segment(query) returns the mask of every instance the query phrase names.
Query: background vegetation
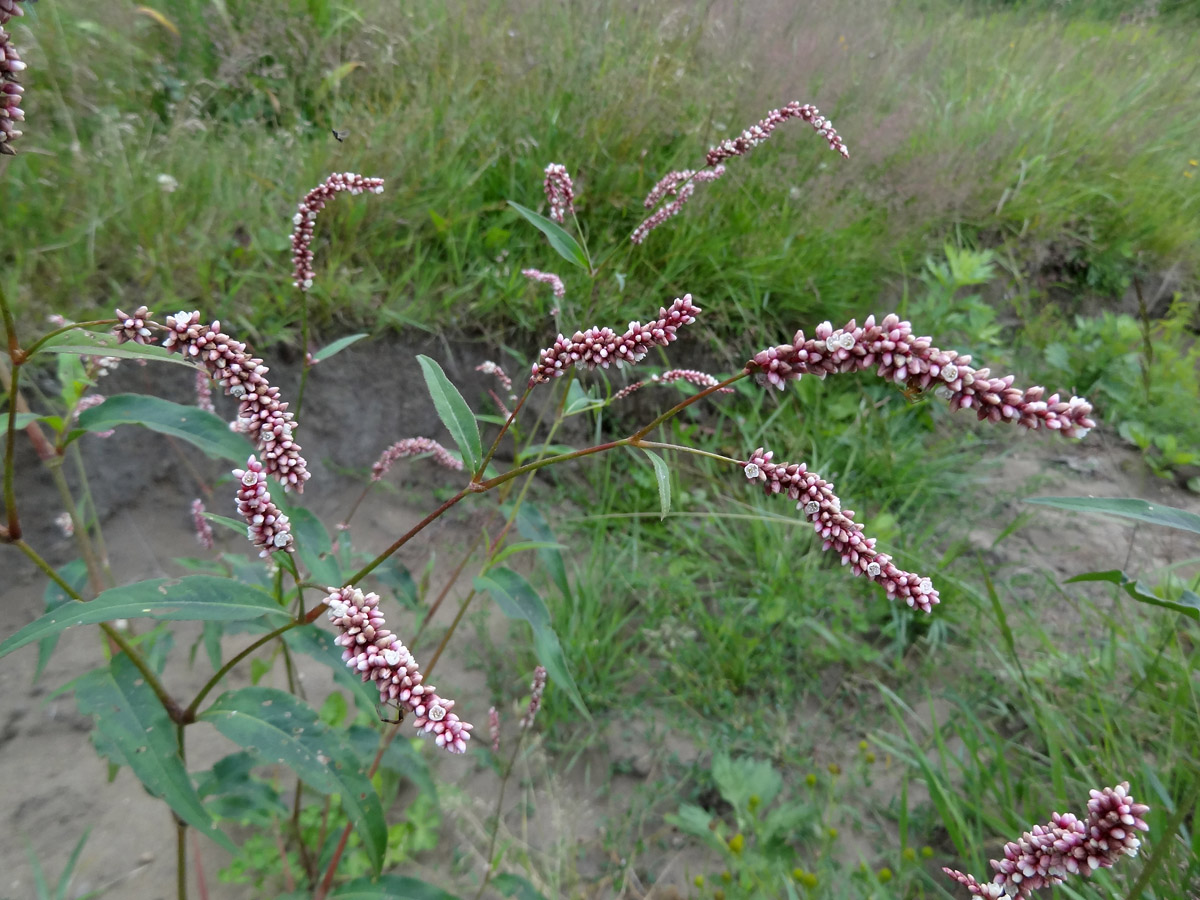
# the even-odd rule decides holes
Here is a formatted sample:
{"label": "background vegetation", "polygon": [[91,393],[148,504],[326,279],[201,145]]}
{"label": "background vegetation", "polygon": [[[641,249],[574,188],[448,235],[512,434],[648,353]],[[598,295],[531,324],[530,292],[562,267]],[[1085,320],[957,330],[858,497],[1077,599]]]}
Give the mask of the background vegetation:
{"label": "background vegetation", "polygon": [[[1110,439],[1140,447],[1152,471],[1181,485],[1200,474],[1196,320],[1200,241],[1200,29],[1191,3],[1094,2],[590,3],[405,4],[314,0],[161,0],[152,7],[46,0],[14,24],[30,73],[22,155],[4,165],[0,271],[28,324],[53,311],[81,318],[116,307],[201,308],[261,348],[296,338],[300,314],[290,282],[288,224],[297,198],[332,169],[387,177],[387,193],[369,203],[333,205],[322,219],[314,318],[328,338],[357,328],[481,337],[524,359],[551,334],[550,296],[519,276],[522,266],[554,267],[543,241],[505,203],[540,204],[542,166],[561,161],[577,176],[580,218],[592,247],[620,244],[642,216],[640,197],[667,169],[699,164],[707,148],[790,98],[818,104],[852,150],[844,165],[802,126],[782,131],[634,252],[621,249],[615,276],[589,299],[595,321],[617,324],[690,290],[707,310],[700,358],[716,372],[819,321],[898,309],[926,332],[1003,370],[1092,397]],[[557,476],[572,500],[552,526],[579,552],[555,619],[587,704],[600,721],[685,735],[703,752],[658,768],[659,785],[606,825],[607,865],[586,872],[570,853],[512,851],[510,862],[555,897],[656,879],[640,862],[668,840],[662,815],[702,844],[709,814],[721,821],[695,896],[807,896],[948,897],[935,865],[957,861],[978,873],[1003,842],[1054,809],[1081,808],[1088,788],[1129,779],[1154,807],[1156,831],[1179,812],[1183,823],[1144,883],[1130,870],[1064,891],[1067,897],[1185,897],[1198,881],[1196,623],[1163,610],[1144,611],[977,552],[971,530],[988,525],[1001,546],[1028,521],[979,493],[982,475],[1014,446],[1014,436],[971,428],[879,384],[805,381],[783,398],[751,392],[679,426],[700,446],[743,457],[769,425],[789,436],[778,452],[832,478],[884,544],[937,577],[945,601],[932,619],[909,615],[838,573],[784,505],[752,499],[717,470],[676,459],[676,512],[659,521],[652,472],[618,456]],[[553,764],[567,770],[599,737],[552,688],[545,713]],[[1194,568],[1155,573],[1133,561],[1140,574],[1177,590]],[[510,670],[509,652],[483,635],[483,661]]]}

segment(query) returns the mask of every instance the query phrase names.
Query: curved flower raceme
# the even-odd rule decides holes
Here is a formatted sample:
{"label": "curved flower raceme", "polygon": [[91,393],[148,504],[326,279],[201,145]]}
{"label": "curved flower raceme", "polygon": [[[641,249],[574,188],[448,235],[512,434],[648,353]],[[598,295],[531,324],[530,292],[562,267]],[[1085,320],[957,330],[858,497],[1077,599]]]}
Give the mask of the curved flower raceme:
{"label": "curved flower raceme", "polygon": [[591,368],[635,363],[644,358],[651,347],[667,346],[676,339],[676,331],[680,326],[693,323],[701,309],[694,304],[690,293],[681,298],[677,298],[669,307],[660,309],[658,319],[644,325],[638,322],[631,322],[626,332],[618,336],[611,328],[592,327],[569,338],[560,333],[555,344],[540,352],[538,362],[533,365],[529,386],[547,382],[565,373],[570,365]]}
{"label": "curved flower raceme", "polygon": [[[710,374],[696,370],[684,369],[674,369],[658,374],[651,375],[647,380],[632,383],[618,391],[612,397],[613,401],[621,400],[640,389],[648,383],[661,384],[667,384],[682,380],[702,388],[713,387],[719,383],[719,379]],[[716,393],[734,393],[733,389],[728,387],[719,389]]]}
{"label": "curved flower raceme", "polygon": [[1144,816],[1150,807],[1136,802],[1128,793],[1129,783],[1125,782],[1116,787],[1090,791],[1087,818],[1082,821],[1072,814],[1054,813],[1046,825],[1036,825],[1017,840],[1006,844],[1003,859],[989,861],[996,874],[991,882],[980,882],[973,876],[948,868],[942,869],[947,875],[967,888],[971,895],[994,900],[1005,898],[1029,898],[1036,889],[1061,883],[1070,875],[1089,876],[1098,869],[1111,867],[1122,856],[1136,856],[1140,843],[1137,832],[1149,831]]}
{"label": "curved flower raceme", "polygon": [[555,163],[551,163],[544,169],[544,189],[549,208],[549,217],[560,225],[564,224],[566,215],[573,212],[574,190],[572,180],[565,166]]}
{"label": "curved flower raceme", "polygon": [[748,480],[761,482],[768,495],[783,493],[793,500],[824,541],[823,549],[833,551],[840,556],[843,565],[850,564],[855,574],[868,578],[884,587],[890,600],[901,599],[908,605],[928,613],[939,601],[939,596],[930,579],[898,569],[887,554],[876,551],[874,538],[866,538],[861,534],[863,526],[853,520],[853,510],[843,510],[831,484],[808,470],[804,464],[776,464],[771,461],[773,453],[759,447],[744,464],[744,473]]}
{"label": "curved flower raceme", "polygon": [[538,282],[546,284],[551,287],[553,293],[556,299],[563,299],[565,296],[565,287],[561,279],[558,275],[532,268],[521,269],[521,274],[528,279]]}
{"label": "curved flower raceme", "polygon": [[413,723],[418,730],[434,734],[436,745],[453,753],[464,753],[473,727],[453,713],[455,702],[440,697],[433,686],[424,684],[418,664],[403,643],[388,630],[375,593],[364,593],[356,587],[331,588],[326,600],[328,618],[340,631],[334,643],[344,648],[342,656],[348,667],[360,674],[363,682],[373,681],[379,690],[380,702],[415,716]]}
{"label": "curved flower raceme", "polygon": [[285,490],[295,489],[299,493],[310,476],[299,445],[293,437],[294,418],[278,389],[269,383],[266,375],[269,370],[260,359],[250,356],[245,345],[220,331],[220,322],[201,325],[199,313],[182,311],[166,318],[167,336],[161,346],[181,353],[203,364],[212,378],[218,381],[227,393],[239,400],[238,430],[250,436],[261,455],[265,473],[278,478]]}
{"label": "curved flower raceme", "polygon": [[273,502],[267,487],[267,477],[263,465],[253,455],[248,458],[246,469],[233,469],[233,474],[240,481],[237,496],[237,510],[247,523],[247,537],[260,551],[259,556],[264,559],[274,552],[282,551],[293,552],[293,537],[290,531],[289,519]]}
{"label": "curved flower raceme", "polygon": [[650,232],[680,212],[694,193],[696,184],[714,181],[724,175],[726,170],[723,165],[717,165],[714,169],[696,171],[692,170],[683,170],[671,172],[657,183],[644,200],[644,206],[651,210],[667,197],[674,198],[660,207],[650,216],[638,225],[630,237],[631,243],[638,244],[643,242]]}
{"label": "curved flower raceme", "polygon": [[[12,4],[12,0],[0,0],[0,155],[16,155],[12,144],[24,133],[17,127],[17,123],[24,121],[24,112],[21,106],[24,89],[18,81],[19,75],[26,67],[12,41],[11,36],[2,26],[9,16],[22,14],[20,8]],[[6,3],[11,11],[6,11]]]}
{"label": "curved flower raceme", "polygon": [[892,314],[877,324],[874,316],[869,316],[859,328],[854,320],[835,330],[829,321],[818,326],[812,339],[799,330],[790,344],[771,347],[758,353],[746,366],[763,383],[769,383],[782,390],[786,382],[810,373],[824,379],[825,375],[874,369],[878,376],[920,391],[932,389],[955,409],[975,408],[979,419],[994,422],[1014,422],[1030,429],[1047,428],[1071,437],[1083,438],[1094,425],[1091,405],[1081,397],[1063,400],[1057,392],[1044,399],[1045,389],[1037,385],[1023,390],[1013,386],[1013,376],[991,377],[989,368],[976,369],[969,366],[972,357],[934,347],[930,338],[914,336],[911,324]]}
{"label": "curved flower raceme", "polygon": [[801,104],[797,101],[792,101],[781,108],[770,111],[766,117],[743,131],[737,138],[726,140],[711,149],[706,156],[707,165],[714,166],[726,159],[737,156],[743,156],[755,147],[767,140],[777,126],[791,118],[799,118],[809,123],[828,142],[831,149],[848,159],[848,150],[830,121],[821,115],[816,107],[810,104]]}
{"label": "curved flower raceme", "polygon": [[463,466],[462,462],[450,454],[446,448],[434,440],[422,436],[398,441],[385,450],[379,459],[373,464],[371,481],[379,481],[384,477],[396,460],[431,453],[433,460],[442,466],[454,470],[461,470]]}
{"label": "curved flower raceme", "polygon": [[317,215],[338,192],[348,192],[355,196],[366,192],[382,194],[385,181],[381,178],[366,177],[352,172],[332,174],[323,182],[308,192],[298,205],[298,210],[293,219],[294,228],[291,236],[294,273],[294,286],[302,291],[311,289],[315,275],[312,267],[313,255],[311,248]]}
{"label": "curved flower raceme", "polygon": [[210,550],[214,549],[214,535],[211,525],[205,516],[205,507],[203,501],[197,498],[191,503],[191,513],[197,542],[206,549]]}

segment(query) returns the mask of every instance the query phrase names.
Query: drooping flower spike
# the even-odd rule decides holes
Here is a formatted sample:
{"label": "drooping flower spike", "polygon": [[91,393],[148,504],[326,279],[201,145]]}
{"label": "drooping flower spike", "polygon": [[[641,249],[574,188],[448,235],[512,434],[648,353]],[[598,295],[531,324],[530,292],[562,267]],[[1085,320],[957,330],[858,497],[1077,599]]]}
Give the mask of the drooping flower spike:
{"label": "drooping flower spike", "polygon": [[1011,898],[1028,899],[1036,889],[1061,883],[1072,875],[1087,877],[1099,869],[1112,867],[1122,856],[1136,856],[1141,842],[1136,833],[1149,831],[1144,818],[1150,807],[1136,802],[1130,794],[1128,781],[1114,787],[1091,791],[1086,820],[1081,820],[1071,814],[1054,813],[1047,824],[1035,826],[1015,841],[1006,844],[1003,859],[989,861],[996,874],[991,882],[981,882],[971,875],[945,867],[944,873],[968,889],[971,895],[996,900]]}
{"label": "drooping flower spike", "polygon": [[549,209],[549,217],[560,225],[564,224],[566,215],[573,212],[574,189],[571,177],[565,166],[555,163],[551,163],[544,169],[544,189]]}
{"label": "drooping flower spike", "polygon": [[198,543],[206,549],[210,550],[214,549],[214,534],[210,523],[205,516],[205,506],[201,499],[194,499],[191,505],[191,511],[196,538]]}
{"label": "drooping flower spike", "polygon": [[630,238],[632,243],[639,244],[643,242],[649,233],[680,212],[694,193],[696,184],[714,181],[724,175],[726,170],[722,164],[712,169],[696,171],[691,170],[673,171],[663,178],[648,194],[644,201],[646,209],[652,209],[667,197],[674,198],[661,206],[650,216],[636,227]]}
{"label": "drooping flower spike", "polygon": [[436,745],[453,753],[464,753],[473,726],[460,720],[453,710],[455,703],[439,696],[433,686],[424,684],[418,664],[403,643],[388,629],[379,605],[379,595],[348,587],[332,588],[326,599],[328,619],[340,630],[334,644],[344,647],[342,657],[348,667],[360,674],[362,682],[375,682],[382,703],[415,716],[411,723],[420,731],[433,734]]}
{"label": "drooping flower spike", "polygon": [[[621,400],[650,383],[657,384],[667,384],[682,380],[703,388],[711,387],[716,385],[720,382],[715,376],[697,370],[683,369],[674,369],[658,374],[653,374],[646,380],[633,383],[616,392],[612,397],[613,401]],[[734,393],[733,389],[728,387],[719,389],[716,393]]]}
{"label": "drooping flower spike", "polygon": [[565,296],[565,287],[561,279],[558,275],[532,268],[521,269],[521,274],[525,277],[531,280],[549,285],[556,299],[563,299]]}
{"label": "drooping flower spike", "polygon": [[744,464],[743,472],[747,480],[760,482],[768,495],[783,494],[794,501],[823,540],[823,550],[832,551],[840,557],[843,565],[850,565],[854,573],[884,586],[889,600],[901,600],[909,606],[928,613],[939,601],[939,594],[930,579],[899,569],[888,555],[875,550],[876,539],[862,536],[863,526],[853,520],[854,510],[842,509],[840,498],[833,492],[833,485],[808,470],[805,464],[772,463],[773,452],[758,448]]}
{"label": "drooping flower spike", "polygon": [[792,101],[781,108],[770,111],[766,117],[743,131],[738,137],[724,141],[711,149],[706,156],[707,166],[715,166],[726,159],[747,154],[750,150],[766,141],[777,126],[791,118],[798,118],[810,124],[829,143],[830,149],[849,159],[848,150],[830,121],[821,115],[816,107],[810,104],[801,104],[797,101]]}
{"label": "drooping flower spike", "polygon": [[239,483],[237,498],[237,511],[247,523],[247,537],[260,551],[259,556],[264,559],[272,553],[282,551],[293,552],[293,538],[288,517],[274,504],[267,487],[268,483],[264,466],[252,455],[248,460],[246,468],[232,470]]}
{"label": "drooping flower spike", "polygon": [[977,369],[970,367],[971,357],[934,347],[930,338],[915,336],[910,323],[893,314],[878,323],[870,315],[859,328],[854,320],[835,330],[829,321],[818,326],[812,339],[799,330],[790,344],[771,347],[756,354],[746,367],[762,384],[771,384],[782,390],[787,381],[809,374],[822,378],[830,374],[874,370],[878,376],[919,391],[931,390],[950,403],[951,409],[975,409],[979,419],[994,422],[1013,422],[1030,429],[1045,428],[1082,439],[1095,424],[1090,403],[1074,395],[1065,401],[1057,392],[1044,399],[1044,387],[1016,388],[1011,375],[993,379],[988,368]]}
{"label": "drooping flower spike", "polygon": [[446,448],[434,440],[423,437],[415,437],[398,441],[385,450],[378,460],[373,464],[371,481],[381,481],[396,460],[426,454],[430,454],[435,462],[444,467],[457,471],[463,468],[462,462],[449,453]]}
{"label": "drooping flower spike", "polygon": [[[15,155],[13,144],[24,133],[16,126],[26,118],[21,105],[24,88],[18,81],[19,75],[26,67],[12,41],[11,36],[4,28],[0,27],[0,155]],[[21,15],[20,8],[12,4],[12,0],[0,0],[0,26],[12,15]],[[6,13],[6,5],[12,11]]]}
{"label": "drooping flower spike", "polygon": [[538,362],[533,365],[529,385],[533,386],[563,375],[571,365],[588,368],[631,365],[642,360],[653,346],[667,346],[674,341],[679,327],[693,323],[701,309],[694,304],[689,293],[665,308],[661,308],[657,319],[644,325],[638,322],[631,322],[625,333],[618,335],[610,328],[592,327],[569,338],[560,333],[554,345],[540,352]]}
{"label": "drooping flower spike", "polygon": [[314,255],[311,249],[317,215],[337,193],[342,192],[358,195],[366,192],[382,194],[384,186],[383,178],[366,177],[352,172],[332,174],[323,182],[308,192],[300,202],[293,218],[292,247],[294,286],[302,291],[311,289],[315,275],[312,265]]}
{"label": "drooping flower spike", "polygon": [[533,680],[531,684],[531,695],[529,704],[525,713],[520,722],[520,728],[525,729],[530,728],[533,724],[537,714],[540,709],[542,697],[544,692],[547,678],[547,670],[539,664],[535,669]]}

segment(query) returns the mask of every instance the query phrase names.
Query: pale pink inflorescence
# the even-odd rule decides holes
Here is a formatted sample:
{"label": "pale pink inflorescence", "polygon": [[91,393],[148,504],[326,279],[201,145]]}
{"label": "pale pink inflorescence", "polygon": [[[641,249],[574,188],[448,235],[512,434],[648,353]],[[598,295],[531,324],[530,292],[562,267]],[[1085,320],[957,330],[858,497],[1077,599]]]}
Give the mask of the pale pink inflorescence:
{"label": "pale pink inflorescence", "polygon": [[489,733],[491,740],[493,753],[498,753],[500,744],[500,727],[499,714],[495,707],[491,707],[488,712],[489,720]]}
{"label": "pale pink inflorescence", "polygon": [[476,366],[476,370],[495,377],[500,383],[503,389],[509,396],[510,400],[515,400],[516,396],[512,391],[512,381],[498,364],[492,361],[488,360]]}
{"label": "pale pink inflorescence", "polygon": [[234,469],[233,474],[239,481],[237,496],[237,510],[247,523],[247,537],[260,551],[259,556],[264,559],[274,552],[293,550],[289,519],[273,502],[267,487],[267,476],[263,465],[251,454],[245,469]]}
{"label": "pale pink inflorescence", "polygon": [[[20,74],[26,67],[12,41],[11,36],[2,26],[9,16],[21,14],[20,8],[13,5],[13,0],[0,0],[0,155],[16,155],[12,143],[24,134],[16,125],[25,118],[21,105],[24,89],[18,80]],[[13,10],[7,13],[6,8]]]}
{"label": "pale pink inflorescence", "polygon": [[210,550],[214,549],[214,534],[210,523],[204,515],[205,511],[204,503],[199,499],[194,499],[191,505],[191,511],[197,542],[206,549]]}
{"label": "pale pink inflorescence", "polygon": [[854,510],[843,510],[839,499],[833,490],[833,485],[808,470],[805,464],[777,464],[771,461],[774,454],[759,447],[744,464],[744,473],[748,480],[761,482],[767,495],[784,494],[794,501],[823,540],[823,550],[831,550],[840,557],[843,565],[851,565],[853,572],[884,586],[890,600],[901,599],[909,606],[928,613],[939,601],[939,594],[930,579],[899,569],[888,555],[877,551],[875,538],[865,538],[861,533],[863,526],[853,520]]}
{"label": "pale pink inflorescence", "polygon": [[74,522],[69,512],[63,512],[55,517],[54,521],[59,528],[64,537],[72,537],[74,534]]}
{"label": "pale pink inflorescence", "polygon": [[549,381],[564,374],[571,365],[590,368],[638,363],[653,346],[667,346],[676,339],[676,332],[679,327],[693,323],[701,309],[694,304],[689,293],[666,308],[661,308],[657,319],[644,325],[638,322],[631,322],[625,333],[618,336],[611,328],[592,327],[569,338],[560,333],[554,345],[540,352],[538,362],[533,365],[529,386]]}
{"label": "pale pink inflorescence", "polygon": [[228,394],[239,400],[237,430],[247,434],[256,444],[266,473],[279,479],[285,491],[293,489],[299,493],[310,476],[299,445],[293,435],[293,417],[277,388],[270,384],[266,376],[269,370],[262,360],[251,356],[244,344],[221,332],[219,321],[202,326],[198,312],[181,312],[166,318],[167,337],[163,340],[163,348],[177,351],[203,364],[212,378],[216,379]]}
{"label": "pale pink inflorescence", "polygon": [[[103,395],[94,393],[86,395],[79,400],[75,408],[73,415],[73,420],[78,420],[81,413],[87,409],[93,408],[104,403],[106,398]],[[112,429],[93,433],[99,438],[109,438],[116,432]]]}
{"label": "pale pink inflorescence", "polygon": [[667,197],[673,198],[658,208],[655,212],[636,227],[630,237],[631,243],[638,244],[643,242],[649,233],[680,212],[694,194],[696,184],[714,181],[724,175],[726,170],[722,164],[712,169],[696,171],[690,170],[672,171],[657,183],[644,200],[644,204],[647,209],[652,209]]}
{"label": "pale pink inflorescence", "polygon": [[801,104],[797,101],[792,101],[781,108],[770,111],[766,117],[743,131],[738,137],[726,140],[711,149],[706,156],[707,165],[715,166],[725,159],[746,154],[753,148],[767,140],[776,127],[791,118],[799,118],[809,123],[828,142],[831,149],[848,159],[848,150],[829,120],[819,114],[819,110],[811,104]]}
{"label": "pale pink inflorescence", "polygon": [[303,291],[310,290],[314,279],[312,243],[317,215],[337,193],[342,192],[358,195],[366,192],[382,194],[384,185],[383,178],[366,177],[353,172],[332,174],[323,182],[308,192],[298,205],[298,209],[293,218],[294,227],[291,238],[294,272],[294,286]]}
{"label": "pale pink inflorescence", "polygon": [[565,218],[568,213],[573,213],[574,190],[572,180],[565,166],[555,163],[551,163],[544,169],[544,189],[549,209],[549,217],[560,225],[565,223]]}
{"label": "pale pink inflorescence", "polygon": [[525,277],[531,280],[549,285],[552,289],[555,298],[562,300],[565,296],[565,287],[561,279],[558,275],[532,268],[521,269],[521,274]]}
{"label": "pale pink inflorescence", "polygon": [[[652,375],[646,380],[633,383],[613,394],[613,401],[623,399],[649,383],[660,384],[667,384],[682,380],[703,388],[712,387],[719,383],[719,379],[712,375],[697,370],[683,369],[673,369],[662,373]],[[727,387],[718,389],[717,393],[734,393],[733,389]]]}
{"label": "pale pink inflorescence", "polygon": [[198,369],[195,374],[195,381],[196,403],[197,408],[211,413],[215,413],[215,407],[213,402],[210,378],[205,371]]}
{"label": "pale pink inflorescence", "polygon": [[1135,802],[1128,792],[1129,784],[1125,782],[1116,787],[1090,791],[1087,819],[1081,821],[1075,815],[1054,813],[1047,824],[1035,826],[1015,841],[1005,845],[1003,859],[989,861],[996,874],[991,882],[981,882],[971,875],[947,868],[942,869],[947,875],[967,888],[972,895],[995,900],[1003,898],[1029,898],[1036,889],[1061,883],[1070,875],[1089,876],[1098,869],[1111,867],[1122,856],[1136,856],[1140,843],[1137,832],[1149,831],[1144,816],[1150,807]]}
{"label": "pale pink inflorescence", "polygon": [[350,587],[332,588],[325,600],[328,618],[340,631],[334,643],[344,648],[342,656],[348,667],[360,674],[363,682],[374,681],[379,692],[380,702],[415,716],[413,723],[418,730],[434,734],[436,745],[453,753],[464,753],[473,727],[453,713],[455,702],[440,697],[433,686],[424,684],[418,664],[403,643],[388,629],[379,605],[379,596]]}
{"label": "pale pink inflorescence", "polygon": [[806,338],[802,330],[797,332],[792,343],[762,350],[747,365],[747,370],[755,374],[760,383],[769,383],[782,390],[786,382],[810,373],[822,378],[829,374],[874,370],[879,377],[922,391],[931,389],[954,409],[974,408],[980,420],[1016,423],[1030,429],[1045,428],[1082,439],[1096,423],[1090,418],[1092,407],[1085,399],[1073,396],[1064,401],[1057,392],[1044,399],[1045,389],[1037,385],[1023,390],[1013,386],[1013,376],[991,377],[989,368],[973,369],[970,356],[933,347],[931,338],[914,335],[911,324],[892,313],[877,324],[873,315],[868,317],[860,328],[853,319],[842,328],[834,329],[829,321],[817,326],[814,338]]}
{"label": "pale pink inflorescence", "polygon": [[373,464],[371,481],[379,481],[384,477],[396,460],[430,453],[434,461],[444,467],[454,470],[462,470],[463,466],[462,462],[449,453],[447,449],[434,440],[423,437],[415,437],[398,441],[385,450],[378,460]]}
{"label": "pale pink inflorescence", "polygon": [[547,670],[540,665],[535,668],[533,680],[531,684],[531,695],[529,704],[525,713],[520,722],[520,728],[525,729],[530,728],[533,724],[537,714],[540,709],[542,697],[544,692],[547,678]]}

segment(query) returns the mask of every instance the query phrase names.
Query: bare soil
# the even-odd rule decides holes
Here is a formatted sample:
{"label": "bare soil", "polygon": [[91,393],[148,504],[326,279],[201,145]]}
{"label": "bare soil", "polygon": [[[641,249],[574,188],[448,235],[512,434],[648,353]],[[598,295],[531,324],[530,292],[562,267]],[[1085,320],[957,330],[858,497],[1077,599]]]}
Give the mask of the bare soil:
{"label": "bare soil", "polygon": [[[113,781],[89,742],[90,724],[60,687],[106,659],[95,629],[67,630],[40,683],[30,684],[37,651],[32,646],[0,661],[0,897],[34,896],[26,840],[53,881],[78,839],[91,828],[68,896],[94,891],[131,900],[165,900],[175,895],[175,832],[169,812],[122,769]],[[564,768],[551,764],[537,748],[507,792],[501,841],[519,843],[547,872],[558,862],[586,878],[619,869],[622,877],[606,879],[590,896],[673,897],[702,869],[703,852],[663,826],[645,790],[661,776],[667,759],[689,763],[706,750],[636,714],[599,723],[590,748]],[[1079,446],[1021,433],[979,464],[992,509],[976,520],[970,542],[999,567],[1048,571],[1057,582],[1075,572],[1120,567],[1137,574],[1196,556],[1195,545],[1179,532],[1040,508],[1026,525],[993,546],[1029,494],[1135,496],[1200,512],[1198,498],[1148,474],[1136,455],[1100,430]],[[306,494],[309,506],[327,523],[339,522],[362,486],[362,474],[385,445],[404,436],[441,434],[413,359],[413,346],[364,345],[320,365],[310,379],[301,433],[315,475]],[[124,582],[181,573],[173,557],[203,555],[192,534],[188,505],[225,467],[186,453],[188,463],[164,437],[124,427],[108,440],[87,436],[83,444],[114,570]],[[498,783],[494,773],[470,754],[437,760],[448,840],[476,873],[482,872]],[[355,517],[353,533],[358,548],[379,550],[430,510],[435,490],[453,479],[428,463],[400,464],[389,481],[398,491],[376,491]],[[55,489],[26,446],[22,446],[18,495],[29,541],[58,566],[75,556],[73,545],[52,522],[61,509]],[[45,579],[21,554],[0,547],[0,580],[7,617],[0,636],[6,637],[42,614]],[[487,741],[487,675],[474,666],[467,641],[457,641],[439,667],[437,683],[477,725],[476,738]],[[475,534],[469,512],[443,518],[404,549],[401,560],[418,573],[436,551],[440,571]],[[126,364],[100,386],[104,394],[145,390],[190,403],[191,373],[144,369]],[[415,350],[435,355],[473,400],[492,385],[472,368],[489,355],[476,345],[432,344]],[[203,724],[188,730],[188,768],[202,770],[235,748]],[[216,882],[227,854],[207,843],[190,850],[202,860],[209,898],[239,900],[254,892]],[[211,672],[201,652],[192,668],[177,662],[167,669],[166,686],[180,697],[191,696]],[[607,839],[614,829],[632,824],[656,836],[641,859],[628,859]],[[316,663],[302,662],[299,674],[309,698],[318,702],[330,688],[329,671]],[[1069,609],[1029,611],[1050,618],[1065,640],[1083,626]],[[219,488],[207,502],[212,511],[233,516],[227,489]],[[176,660],[198,632],[185,623],[176,630]],[[245,544],[229,533],[218,536],[219,549],[246,554]],[[248,666],[231,673],[229,688],[249,684]],[[462,594],[451,594],[438,621],[447,623]],[[409,873],[444,883],[446,868]],[[291,383],[292,370],[276,366],[279,383]],[[236,652],[245,638],[227,638],[225,653]],[[496,622],[496,640],[505,640],[506,625]],[[265,682],[282,686],[282,671]]]}

